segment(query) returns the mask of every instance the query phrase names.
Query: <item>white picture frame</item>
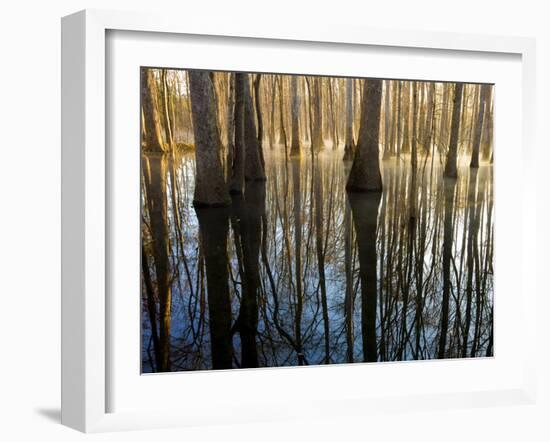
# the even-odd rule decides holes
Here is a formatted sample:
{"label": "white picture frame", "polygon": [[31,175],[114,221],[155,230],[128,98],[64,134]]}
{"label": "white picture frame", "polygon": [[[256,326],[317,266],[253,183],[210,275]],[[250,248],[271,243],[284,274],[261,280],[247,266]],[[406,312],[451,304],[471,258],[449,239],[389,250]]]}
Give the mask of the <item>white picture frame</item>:
{"label": "white picture frame", "polygon": [[526,319],[536,317],[536,287],[527,264],[527,255],[535,234],[535,193],[527,191],[534,167],[535,151],[534,127],[535,89],[535,44],[533,39],[522,38],[355,28],[340,25],[326,26],[305,25],[298,28],[282,24],[219,22],[197,17],[183,25],[176,16],[94,10],[85,10],[62,19],[62,347],[62,423],[81,431],[89,432],[191,425],[237,421],[235,414],[198,411],[192,416],[179,409],[156,411],[108,412],[110,354],[107,333],[110,313],[107,295],[107,252],[110,232],[106,225],[109,198],[106,120],[108,116],[106,71],[107,55],[106,34],[110,31],[131,31],[273,40],[290,42],[335,43],[343,45],[363,45],[391,48],[473,52],[477,54],[512,54],[521,58],[521,160],[524,183],[521,192],[522,215],[521,288],[522,327],[526,342],[521,354],[523,368],[521,380],[505,388],[451,393],[436,393],[380,397],[375,400],[368,397],[315,399],[309,408],[295,407],[286,411],[277,406],[260,410],[252,404],[239,404],[251,412],[245,421],[255,421],[340,414],[364,414],[376,409],[387,411],[532,403],[535,396],[534,321]]}

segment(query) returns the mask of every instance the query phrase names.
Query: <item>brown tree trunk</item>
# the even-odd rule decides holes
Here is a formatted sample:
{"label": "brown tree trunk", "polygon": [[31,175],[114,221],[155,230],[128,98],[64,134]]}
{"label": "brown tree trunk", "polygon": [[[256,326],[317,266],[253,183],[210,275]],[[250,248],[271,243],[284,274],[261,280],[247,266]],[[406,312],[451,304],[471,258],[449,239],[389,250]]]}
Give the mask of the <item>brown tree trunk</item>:
{"label": "brown tree trunk", "polygon": [[162,95],[163,107],[165,126],[165,132],[167,144],[170,151],[175,152],[176,148],[173,135],[172,124],[169,107],[170,94],[167,81],[166,74],[166,69],[162,69],[161,77],[162,87]]}
{"label": "brown tree trunk", "polygon": [[225,181],[221,159],[222,147],[219,130],[217,123],[215,93],[211,78],[208,72],[200,71],[189,71],[189,83],[192,109],[196,151],[196,175],[194,199],[193,203],[195,207],[212,206],[228,206],[231,202]]}
{"label": "brown tree trunk", "polygon": [[148,68],[142,68],[140,73],[141,79],[141,94],[143,117],[144,127],[142,132],[145,134],[144,145],[144,151],[153,152],[162,152],[166,150],[163,141],[161,125],[156,105],[157,89],[156,81],[154,77],[153,70]]}
{"label": "brown tree trunk", "polygon": [[264,132],[264,128],[261,110],[260,89],[261,81],[262,77],[261,74],[256,74],[254,82],[254,97],[256,113],[256,117],[258,125],[257,139],[259,148],[262,149],[263,144]]}
{"label": "brown tree trunk", "polygon": [[482,85],[481,88],[478,117],[477,119],[474,138],[472,150],[472,155],[470,165],[471,168],[479,168],[479,159],[480,149],[482,134],[483,124],[485,116],[485,111],[488,92],[490,91],[491,85]]}
{"label": "brown tree trunk", "polygon": [[246,146],[244,140],[244,84],[243,77],[247,74],[235,73],[235,86],[234,129],[234,149],[233,160],[231,168],[232,170],[229,190],[231,194],[242,194],[244,187],[244,178],[245,158]]}
{"label": "brown tree trunk", "polygon": [[297,76],[293,75],[291,79],[292,109],[291,110],[291,126],[292,136],[290,152],[290,157],[296,157],[301,155],[299,133],[299,125],[300,105],[299,98],[297,90]]}
{"label": "brown tree trunk", "polygon": [[264,168],[263,152],[258,142],[258,138],[254,110],[249,81],[249,74],[243,74],[244,120],[244,130],[245,156],[245,180],[257,181],[261,181],[266,179]]}
{"label": "brown tree trunk", "polygon": [[381,104],[382,80],[368,80],[362,96],[361,124],[358,141],[354,159],[346,187],[347,191],[357,192],[382,191],[382,182],[379,164],[379,135]]}
{"label": "brown tree trunk", "polygon": [[353,85],[353,79],[347,77],[346,82],[346,120],[345,137],[344,154],[343,161],[352,161],[354,152],[353,135],[353,95],[352,91]]}
{"label": "brown tree trunk", "polygon": [[460,121],[460,115],[462,98],[463,84],[458,82],[455,86],[455,90],[453,104],[453,108],[450,139],[446,165],[445,167],[444,176],[450,178],[457,178],[457,162],[458,140]]}

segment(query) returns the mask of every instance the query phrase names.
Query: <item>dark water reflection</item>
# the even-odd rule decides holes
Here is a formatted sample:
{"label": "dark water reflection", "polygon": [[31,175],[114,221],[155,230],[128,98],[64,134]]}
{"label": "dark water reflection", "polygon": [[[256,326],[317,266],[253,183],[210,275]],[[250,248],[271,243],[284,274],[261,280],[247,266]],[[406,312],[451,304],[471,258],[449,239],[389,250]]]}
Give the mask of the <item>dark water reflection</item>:
{"label": "dark water reflection", "polygon": [[143,271],[142,276],[142,372],[254,367],[487,356],[492,355],[493,268],[493,236],[492,167],[484,164],[477,171],[461,166],[458,181],[443,180],[439,158],[420,158],[414,211],[410,203],[411,172],[407,157],[382,162],[383,194],[348,194],[345,190],[347,171],[339,152],[324,151],[315,158],[291,159],[266,152],[266,182],[248,182],[243,196],[234,196],[231,207],[193,209],[194,156],[168,157],[143,157],[142,202]]}

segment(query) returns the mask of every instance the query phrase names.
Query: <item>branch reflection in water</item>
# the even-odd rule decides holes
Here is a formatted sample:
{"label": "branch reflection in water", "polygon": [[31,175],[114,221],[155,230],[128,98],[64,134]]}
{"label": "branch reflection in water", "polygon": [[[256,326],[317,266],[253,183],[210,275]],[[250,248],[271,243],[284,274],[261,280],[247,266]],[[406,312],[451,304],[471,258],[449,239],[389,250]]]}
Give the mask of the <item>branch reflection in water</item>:
{"label": "branch reflection in water", "polygon": [[[194,153],[148,153],[142,155],[142,372],[150,372],[282,366],[489,356],[493,353],[493,209],[492,166],[486,164],[470,169],[466,161],[459,162],[457,180],[443,177],[445,161],[436,154],[419,158],[416,176],[412,177],[408,153],[381,162],[383,192],[346,193],[349,164],[342,161],[341,152],[327,149],[297,158],[287,157],[283,148],[264,147],[266,180],[246,181],[243,194],[234,194],[228,207],[193,207],[195,160]],[[418,195],[412,207],[410,194]]]}

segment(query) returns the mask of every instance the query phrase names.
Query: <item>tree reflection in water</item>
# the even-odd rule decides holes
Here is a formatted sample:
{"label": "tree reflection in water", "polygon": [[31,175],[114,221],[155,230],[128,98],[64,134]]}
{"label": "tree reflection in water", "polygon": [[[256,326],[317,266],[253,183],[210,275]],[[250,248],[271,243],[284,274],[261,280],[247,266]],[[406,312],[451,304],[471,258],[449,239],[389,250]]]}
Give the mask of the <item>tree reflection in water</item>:
{"label": "tree reflection in water", "polygon": [[[243,195],[234,195],[229,208],[193,208],[194,155],[166,156],[143,155],[142,184],[142,372],[283,366],[334,363],[492,356],[493,256],[492,166],[487,165],[475,170],[461,163],[458,180],[443,179],[441,160],[421,159],[414,189],[411,193],[410,161],[402,158],[382,161],[381,169],[385,185],[382,193],[346,193],[347,170],[339,152],[323,151],[312,158],[290,159],[267,148],[265,161],[267,181],[247,181]],[[417,195],[413,217],[409,195]]]}

